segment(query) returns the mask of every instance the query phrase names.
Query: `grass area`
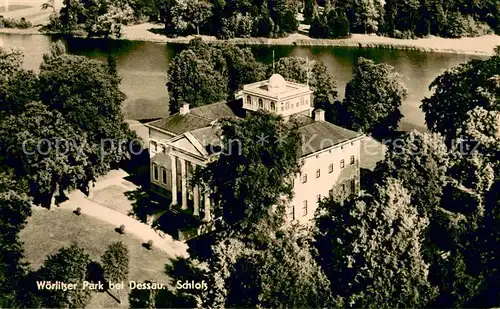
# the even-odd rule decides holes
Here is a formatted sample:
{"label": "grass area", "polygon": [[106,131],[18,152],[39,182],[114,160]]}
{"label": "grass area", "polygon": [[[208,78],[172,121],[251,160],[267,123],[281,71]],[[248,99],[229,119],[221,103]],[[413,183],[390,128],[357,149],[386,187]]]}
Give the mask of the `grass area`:
{"label": "grass area", "polygon": [[[26,227],[20,234],[21,239],[24,243],[25,255],[33,268],[38,269],[48,255],[56,253],[60,247],[69,245],[74,242],[83,247],[93,260],[99,261],[107,246],[113,242],[120,240],[128,247],[130,255],[130,261],[129,280],[140,281],[148,280],[156,282],[170,283],[169,277],[165,274],[165,264],[170,263],[169,259],[163,251],[153,249],[149,251],[142,246],[142,241],[129,234],[121,235],[115,231],[115,226],[83,214],[79,216],[75,215],[72,211],[64,209],[47,210],[43,209],[35,209]],[[105,293],[95,293],[89,307],[94,308],[128,308],[128,289],[121,292],[122,298],[122,305],[120,306]]]}
{"label": "grass area", "polygon": [[[18,10],[27,9],[33,7],[29,5],[22,5],[12,4],[14,5],[9,5],[8,10],[8,12],[10,12]],[[2,13],[7,12],[7,8],[4,6],[0,6],[0,13]]]}
{"label": "grass area", "polygon": [[95,191],[91,196],[90,200],[126,215],[128,215],[132,209],[130,205],[129,199],[125,196],[124,191],[122,187],[116,185],[112,185],[105,188]]}

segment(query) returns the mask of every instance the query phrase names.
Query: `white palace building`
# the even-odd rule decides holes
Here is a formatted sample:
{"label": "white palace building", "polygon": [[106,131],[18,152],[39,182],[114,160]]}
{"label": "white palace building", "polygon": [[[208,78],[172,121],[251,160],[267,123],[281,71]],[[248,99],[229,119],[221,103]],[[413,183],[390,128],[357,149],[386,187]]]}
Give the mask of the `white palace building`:
{"label": "white palace building", "polygon": [[288,210],[288,217],[295,222],[306,223],[313,218],[318,202],[323,197],[334,195],[346,196],[359,193],[360,163],[360,153],[361,141],[364,135],[340,127],[325,121],[323,110],[313,110],[313,92],[308,85],[294,83],[286,80],[281,75],[273,74],[270,79],[247,85],[239,93],[236,102],[220,102],[190,109],[188,104],[183,105],[179,113],[148,123],[151,161],[151,186],[153,191],[172,200],[172,205],[179,205],[181,209],[204,222],[209,222],[213,219],[210,198],[202,189],[189,187],[189,177],[196,168],[205,166],[209,161],[217,158],[220,146],[219,128],[215,125],[218,119],[227,118],[238,119],[253,111],[264,110],[281,115],[288,121],[298,123],[303,142],[301,159],[303,163],[300,174],[294,179],[294,197]]}

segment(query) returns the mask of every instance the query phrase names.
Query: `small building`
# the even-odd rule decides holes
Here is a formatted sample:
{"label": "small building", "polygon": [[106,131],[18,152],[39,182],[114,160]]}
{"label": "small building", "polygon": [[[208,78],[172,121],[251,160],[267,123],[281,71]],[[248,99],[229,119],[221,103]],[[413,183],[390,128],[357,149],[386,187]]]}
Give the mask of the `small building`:
{"label": "small building", "polygon": [[212,203],[208,194],[201,188],[190,188],[189,177],[197,168],[205,166],[211,160],[216,160],[221,150],[221,138],[218,134],[217,120],[224,118],[238,119],[244,117],[248,113],[263,110],[281,115],[288,121],[298,123],[303,142],[301,159],[303,164],[300,172],[293,181],[294,189],[294,197],[288,210],[288,218],[295,222],[306,223],[313,218],[318,202],[323,197],[337,195],[341,197],[359,193],[360,171],[360,150],[363,134],[348,130],[325,121],[324,110],[313,110],[313,92],[309,86],[287,81],[280,75],[274,74],[267,80],[245,85],[238,95],[236,101],[216,103],[190,109],[188,104],[184,104],[179,113],[147,124],[149,131],[149,147],[151,158],[151,186],[153,191],[172,200],[172,205],[178,205],[183,210],[205,222],[212,221]]}

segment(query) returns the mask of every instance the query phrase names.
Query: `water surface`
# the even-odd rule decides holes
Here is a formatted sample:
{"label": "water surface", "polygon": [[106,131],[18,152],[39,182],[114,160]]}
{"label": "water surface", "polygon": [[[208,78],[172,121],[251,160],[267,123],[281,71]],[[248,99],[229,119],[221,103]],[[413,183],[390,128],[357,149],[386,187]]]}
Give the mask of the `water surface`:
{"label": "water surface", "polygon": [[[480,59],[485,57],[467,55],[384,49],[372,48],[368,49],[336,47],[278,46],[250,46],[257,59],[266,63],[272,62],[272,50],[275,50],[276,59],[286,56],[300,56],[323,61],[336,78],[339,96],[343,97],[346,84],[352,76],[352,69],[356,59],[360,56],[392,65],[402,76],[408,91],[408,97],[400,108],[404,117],[400,124],[400,129],[405,130],[415,129],[424,130],[425,126],[424,115],[419,107],[422,99],[430,94],[428,86],[442,71],[472,59]],[[70,54],[84,55],[95,59],[104,60],[110,54],[116,57],[119,71],[122,78],[122,88],[128,97],[123,107],[126,117],[132,119],[150,119],[166,116],[168,112],[168,102],[166,84],[166,73],[170,60],[183,49],[185,45],[130,41],[109,41],[97,39],[64,38]],[[37,71],[42,59],[42,55],[49,50],[54,37],[39,35],[0,34],[0,41],[3,41],[4,46],[20,48],[25,54],[25,68]]]}

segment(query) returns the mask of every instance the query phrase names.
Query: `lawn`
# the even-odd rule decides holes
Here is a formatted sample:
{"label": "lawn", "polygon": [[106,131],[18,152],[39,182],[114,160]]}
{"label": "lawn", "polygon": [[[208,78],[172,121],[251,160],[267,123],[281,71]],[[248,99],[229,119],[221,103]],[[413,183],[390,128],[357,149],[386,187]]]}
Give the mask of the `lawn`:
{"label": "lawn", "polygon": [[[169,277],[164,273],[165,265],[169,260],[166,254],[158,249],[149,251],[142,246],[142,241],[129,234],[121,235],[115,231],[115,226],[83,214],[78,216],[69,210],[63,209],[46,210],[42,209],[35,209],[25,229],[20,234],[21,239],[24,243],[25,255],[33,268],[38,269],[48,255],[56,253],[60,247],[69,245],[74,242],[83,247],[93,260],[98,261],[108,245],[113,242],[121,240],[127,245],[130,255],[130,261],[129,280],[140,281],[149,280],[153,282],[161,282],[169,284]],[[122,298],[122,305],[120,306],[105,293],[95,293],[89,307],[94,308],[128,308],[128,290],[121,292]]]}
{"label": "lawn", "polygon": [[126,192],[123,187],[116,185],[112,185],[101,189],[100,189],[92,193],[90,200],[126,215],[128,215],[132,210],[131,201],[125,196],[124,191]]}

